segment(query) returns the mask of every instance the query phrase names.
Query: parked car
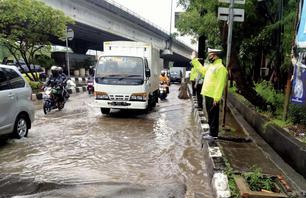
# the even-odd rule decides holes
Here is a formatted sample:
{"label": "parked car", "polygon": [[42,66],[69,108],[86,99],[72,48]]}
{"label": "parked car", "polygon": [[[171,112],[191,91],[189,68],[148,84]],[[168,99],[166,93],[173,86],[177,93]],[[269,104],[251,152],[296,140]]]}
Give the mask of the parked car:
{"label": "parked car", "polygon": [[181,81],[182,77],[180,73],[176,72],[170,72],[170,82],[175,83],[175,82],[180,83],[181,83]]}
{"label": "parked car", "polygon": [[[30,80],[27,76],[26,73],[29,73],[29,68],[27,67],[25,62],[22,59],[18,61],[18,63],[14,60],[8,60],[8,61],[7,65],[16,66],[18,69],[22,74],[25,79],[29,82],[30,82]],[[37,78],[41,81],[45,81],[47,77],[46,73],[44,71],[40,65],[35,65],[31,64],[30,67],[33,73],[36,77]]]}
{"label": "parked car", "polygon": [[13,66],[9,66],[0,64],[0,107],[1,111],[0,118],[0,135],[13,135],[14,138],[18,138],[26,137],[33,121],[34,121],[34,106],[32,100],[32,92],[31,88],[17,68],[18,67]]}
{"label": "parked car", "polygon": [[[30,65],[30,67],[33,73],[36,77],[37,78],[42,81],[45,81],[47,77],[46,78],[46,73],[44,71],[41,67],[40,65]],[[29,69],[25,64],[21,64],[23,65],[17,67],[22,74],[29,83],[30,78],[29,80],[28,78],[26,74],[26,73],[30,73],[29,70]]]}

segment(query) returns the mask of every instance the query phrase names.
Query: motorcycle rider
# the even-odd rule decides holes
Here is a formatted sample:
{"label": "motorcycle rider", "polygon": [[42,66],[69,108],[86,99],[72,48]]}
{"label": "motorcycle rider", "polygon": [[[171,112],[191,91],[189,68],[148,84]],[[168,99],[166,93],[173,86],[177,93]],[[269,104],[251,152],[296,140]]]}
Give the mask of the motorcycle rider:
{"label": "motorcycle rider", "polygon": [[49,78],[47,80],[45,84],[47,86],[53,87],[57,85],[60,81],[61,83],[61,78],[59,74],[57,66],[52,66],[51,69],[51,74]]}
{"label": "motorcycle rider", "polygon": [[160,77],[160,84],[166,84],[167,85],[166,90],[167,88],[167,93],[169,93],[169,85],[170,81],[168,77],[167,76],[165,71],[162,71]]}
{"label": "motorcycle rider", "polygon": [[61,67],[57,67],[59,75],[59,76],[61,79],[62,84],[63,84],[64,91],[63,95],[65,98],[69,98],[70,97],[68,91],[66,89],[68,79],[69,80],[66,75],[63,71],[63,68]]}
{"label": "motorcycle rider", "polygon": [[[53,88],[59,85],[61,88],[62,90],[63,88],[63,83],[62,78],[59,74],[59,71],[57,66],[52,66],[51,69],[51,74],[46,83],[45,86],[51,86],[49,87]],[[63,100],[63,98],[60,99]]]}

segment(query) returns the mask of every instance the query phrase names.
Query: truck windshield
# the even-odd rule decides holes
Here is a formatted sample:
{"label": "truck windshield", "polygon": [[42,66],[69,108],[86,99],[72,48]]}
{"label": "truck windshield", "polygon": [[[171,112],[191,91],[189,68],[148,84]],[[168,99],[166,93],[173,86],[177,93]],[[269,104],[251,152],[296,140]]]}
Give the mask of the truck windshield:
{"label": "truck windshield", "polygon": [[106,57],[101,57],[96,68],[96,82],[102,84],[106,84],[129,85],[138,85],[143,84],[144,80],[144,66],[143,59],[138,57],[132,57],[112,56],[108,56]]}

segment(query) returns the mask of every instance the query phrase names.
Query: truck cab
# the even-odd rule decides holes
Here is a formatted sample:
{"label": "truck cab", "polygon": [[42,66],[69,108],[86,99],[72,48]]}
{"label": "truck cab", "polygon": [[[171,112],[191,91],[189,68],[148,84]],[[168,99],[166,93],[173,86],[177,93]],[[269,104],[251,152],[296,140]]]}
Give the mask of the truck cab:
{"label": "truck cab", "polygon": [[103,114],[108,114],[111,109],[132,109],[147,110],[151,107],[154,107],[158,99],[158,83],[159,73],[161,66],[161,62],[157,59],[161,59],[158,57],[152,57],[152,46],[144,43],[138,42],[123,41],[121,42],[108,42],[104,44],[104,53],[97,62],[95,76],[95,103],[100,107]]}

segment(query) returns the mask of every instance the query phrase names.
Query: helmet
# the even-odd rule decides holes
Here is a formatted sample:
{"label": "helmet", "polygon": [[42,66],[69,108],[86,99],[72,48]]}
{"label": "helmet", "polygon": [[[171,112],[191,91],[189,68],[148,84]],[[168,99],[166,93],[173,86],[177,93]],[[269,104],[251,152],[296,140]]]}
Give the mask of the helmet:
{"label": "helmet", "polygon": [[57,69],[60,75],[61,74],[63,73],[63,68],[61,67],[57,67]]}
{"label": "helmet", "polygon": [[57,66],[52,66],[51,69],[51,71],[53,71],[57,70]]}
{"label": "helmet", "polygon": [[165,71],[161,71],[161,75],[164,76],[165,75]]}
{"label": "helmet", "polygon": [[52,66],[51,68],[51,72],[53,76],[57,76],[58,74],[58,67],[56,66]]}

